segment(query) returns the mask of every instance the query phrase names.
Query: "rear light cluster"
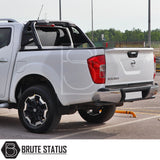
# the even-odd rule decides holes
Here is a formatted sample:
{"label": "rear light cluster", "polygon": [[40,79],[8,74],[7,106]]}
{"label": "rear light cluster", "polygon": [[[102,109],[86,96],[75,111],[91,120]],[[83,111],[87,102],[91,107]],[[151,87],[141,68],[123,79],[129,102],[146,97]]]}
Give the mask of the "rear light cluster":
{"label": "rear light cluster", "polygon": [[88,65],[92,79],[94,83],[99,84],[104,84],[106,80],[106,66],[105,55],[97,55],[99,56],[95,56],[88,59]]}
{"label": "rear light cluster", "polygon": [[156,58],[154,54],[154,72],[153,79],[155,79],[156,73]]}

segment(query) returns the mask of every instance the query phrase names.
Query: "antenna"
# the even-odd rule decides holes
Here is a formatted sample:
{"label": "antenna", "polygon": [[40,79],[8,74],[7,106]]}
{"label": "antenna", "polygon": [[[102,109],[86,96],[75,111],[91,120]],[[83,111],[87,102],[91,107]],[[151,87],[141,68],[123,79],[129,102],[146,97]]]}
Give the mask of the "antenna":
{"label": "antenna", "polygon": [[41,13],[43,9],[44,5],[42,4],[39,14],[38,18],[36,19],[39,20]]}

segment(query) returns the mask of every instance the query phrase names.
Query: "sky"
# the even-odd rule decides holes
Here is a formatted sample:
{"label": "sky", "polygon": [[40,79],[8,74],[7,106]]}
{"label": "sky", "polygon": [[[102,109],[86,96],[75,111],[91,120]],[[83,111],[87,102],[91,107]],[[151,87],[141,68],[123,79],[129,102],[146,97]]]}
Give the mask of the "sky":
{"label": "sky", "polygon": [[[123,31],[128,30],[132,30],[133,28],[137,29],[138,28],[143,31],[148,29],[148,0],[93,0],[94,8],[94,30],[101,29],[107,29],[112,28]],[[0,8],[0,18],[12,18],[17,20],[17,21],[25,23],[29,20],[37,19],[42,5],[44,5],[43,9],[41,13],[41,19],[59,20],[59,0],[0,0],[1,3]],[[90,31],[91,29],[91,0],[61,0],[62,6],[62,20],[68,21],[72,22],[76,24],[85,32]],[[151,8],[152,12],[151,17],[151,28],[153,29],[160,28],[160,0],[151,0]]]}

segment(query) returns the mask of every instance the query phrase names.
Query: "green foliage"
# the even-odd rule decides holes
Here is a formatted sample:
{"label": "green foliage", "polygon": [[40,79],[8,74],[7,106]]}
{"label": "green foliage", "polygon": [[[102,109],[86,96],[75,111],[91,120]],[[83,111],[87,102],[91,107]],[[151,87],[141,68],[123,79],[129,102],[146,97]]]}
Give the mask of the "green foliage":
{"label": "green foliage", "polygon": [[[148,33],[149,32],[145,31],[144,32],[139,29],[134,29],[130,31],[128,30],[124,31],[126,32],[122,32],[118,30],[117,30],[110,28],[112,29],[106,30],[97,30],[93,32],[93,40],[91,41],[96,42],[101,42],[103,41],[102,38],[102,33],[104,36],[104,41],[108,42],[138,42],[147,41],[148,39]],[[156,30],[152,30],[151,34],[152,40],[153,41],[160,41],[160,29],[154,29]],[[92,33],[91,31],[86,33],[91,40],[92,38]]]}

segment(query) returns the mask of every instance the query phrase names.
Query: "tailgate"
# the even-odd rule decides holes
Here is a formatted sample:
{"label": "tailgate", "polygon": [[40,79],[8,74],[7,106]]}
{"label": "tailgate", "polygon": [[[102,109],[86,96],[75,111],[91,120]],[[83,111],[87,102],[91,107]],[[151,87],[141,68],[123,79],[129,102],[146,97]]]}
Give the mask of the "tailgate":
{"label": "tailgate", "polygon": [[154,62],[153,49],[151,48],[115,48],[113,49],[107,49],[105,50],[106,62],[106,85],[108,86],[113,85],[130,84],[137,83],[152,82],[155,68],[154,70]]}

